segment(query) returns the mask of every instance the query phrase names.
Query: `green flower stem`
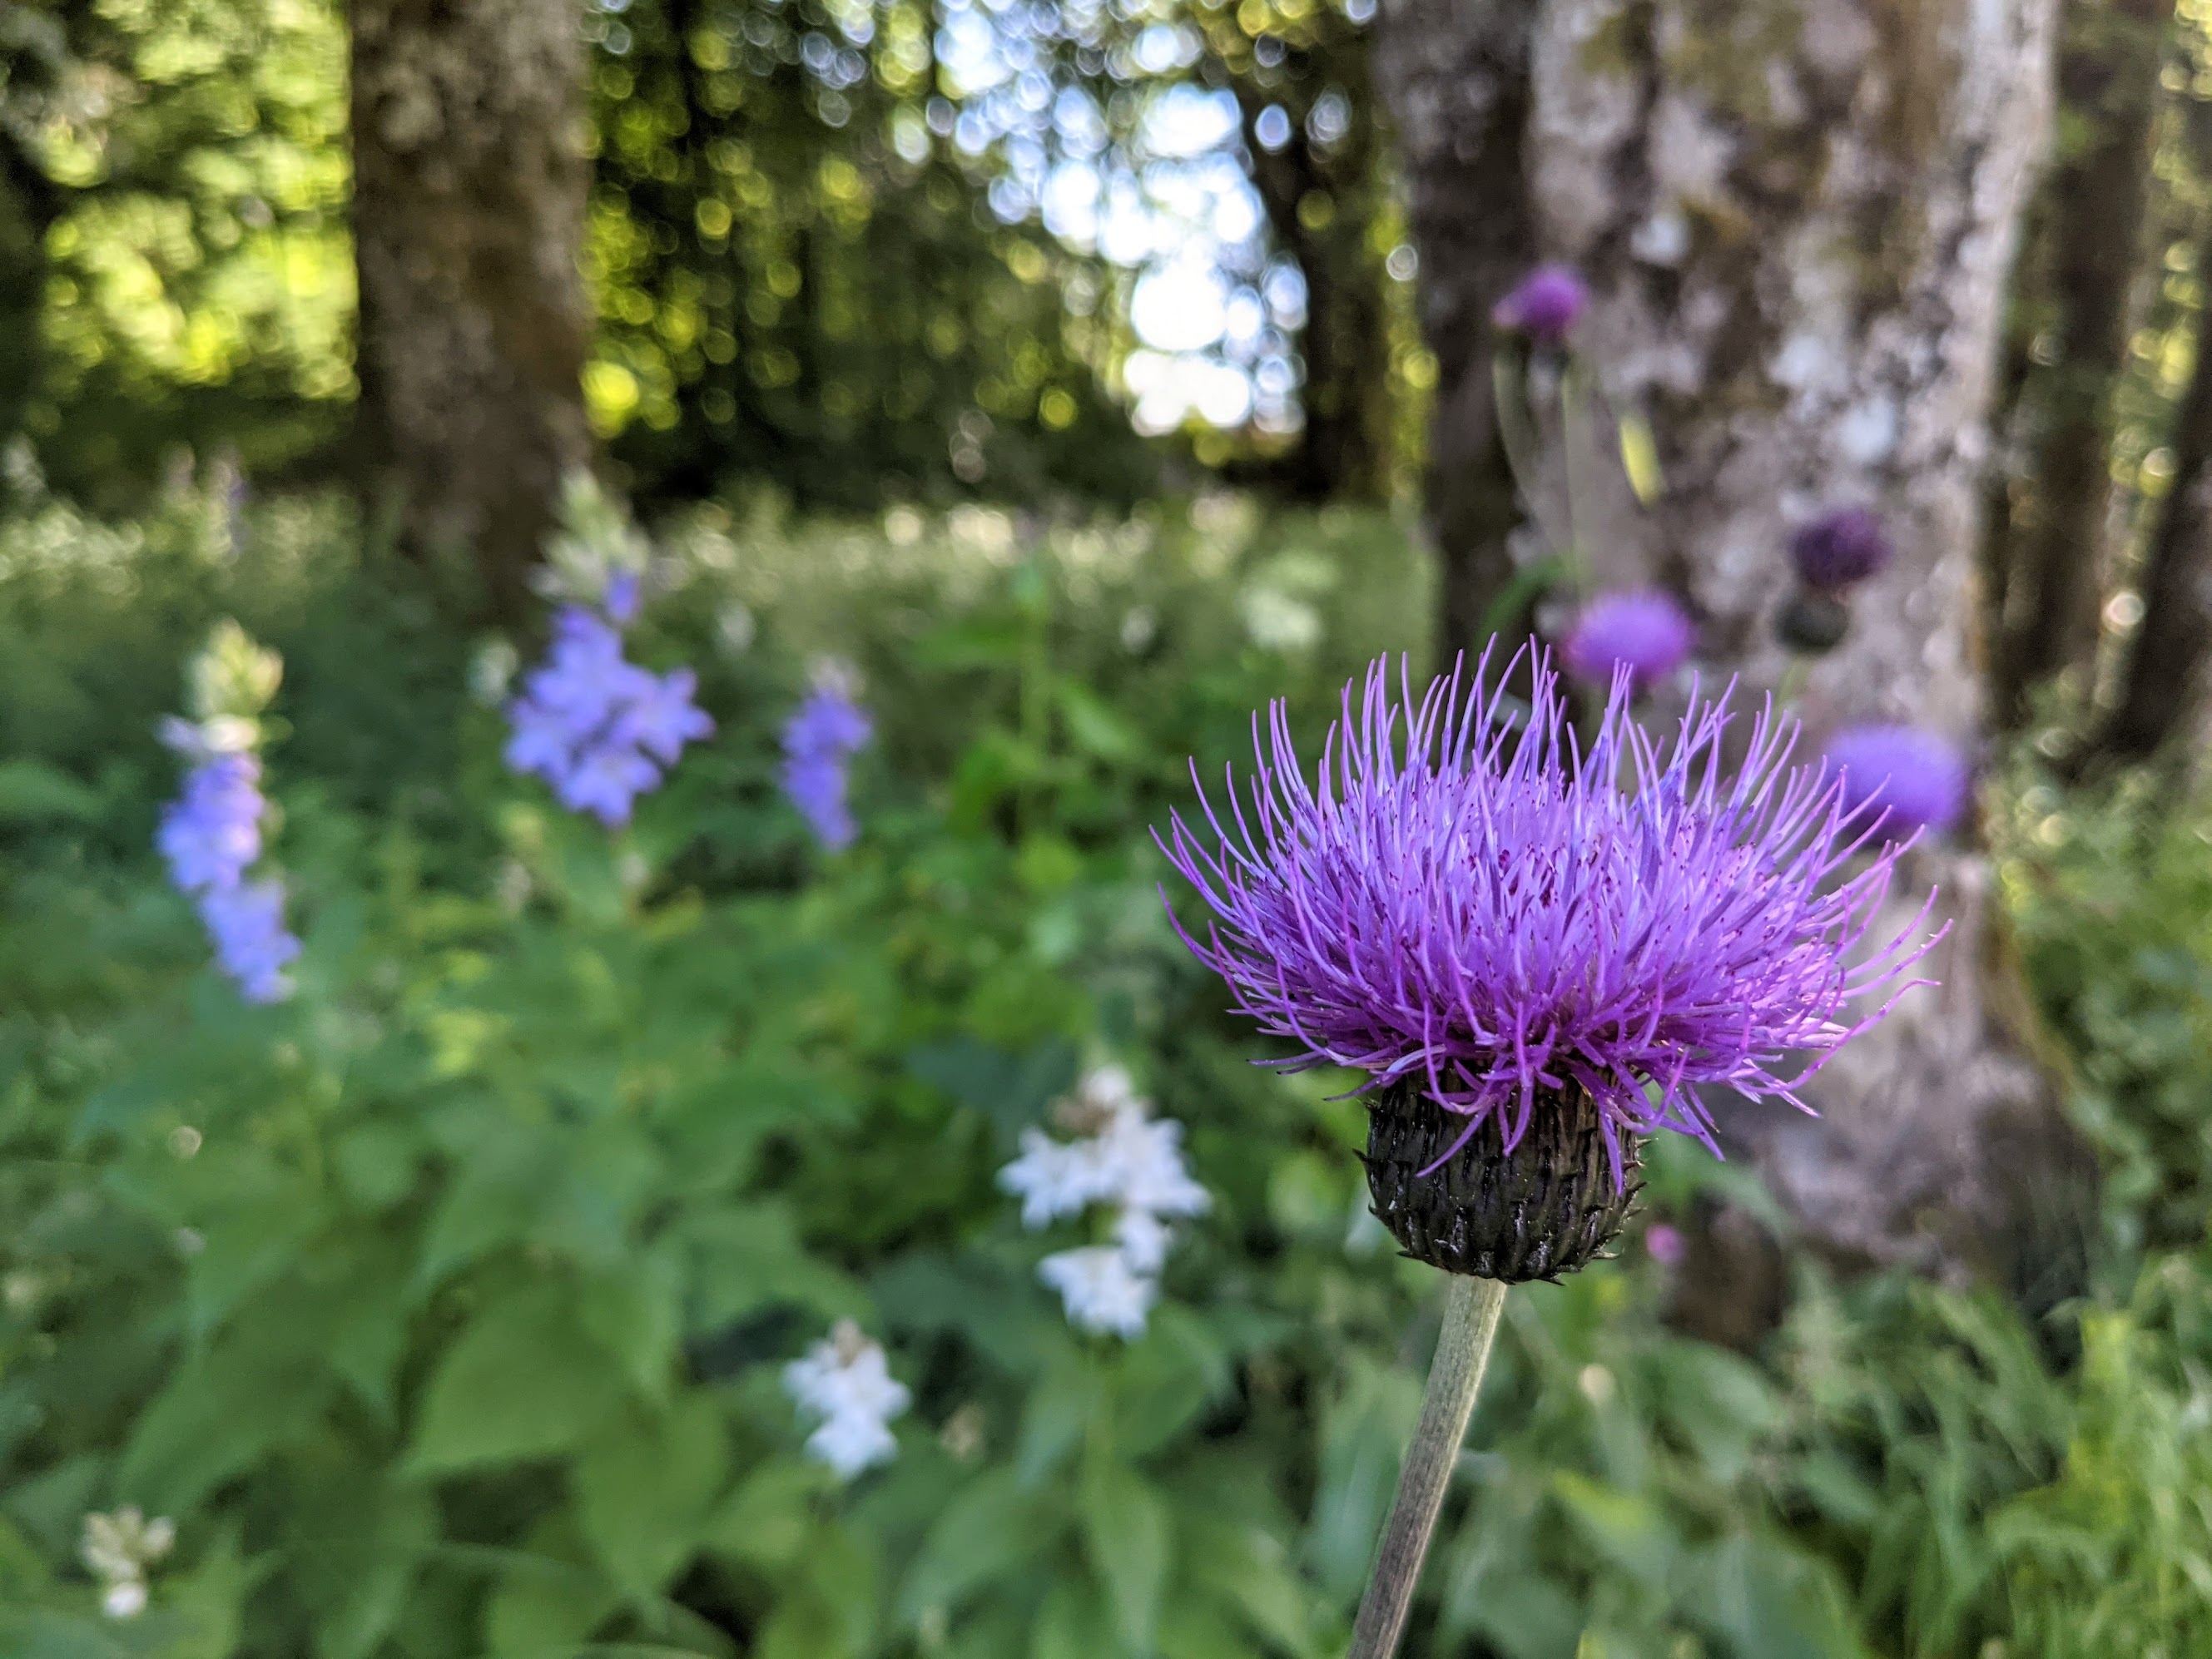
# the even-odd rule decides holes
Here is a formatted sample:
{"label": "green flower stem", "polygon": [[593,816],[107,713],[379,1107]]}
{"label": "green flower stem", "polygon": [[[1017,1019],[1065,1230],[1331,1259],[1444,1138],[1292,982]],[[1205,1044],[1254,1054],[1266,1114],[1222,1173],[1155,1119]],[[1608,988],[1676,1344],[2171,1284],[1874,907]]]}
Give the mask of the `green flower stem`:
{"label": "green flower stem", "polygon": [[1450,1275],[1443,1323],[1414,1436],[1407,1452],[1379,1550],[1356,1618],[1349,1659],[1390,1659],[1403,1631],[1412,1598],[1494,1341],[1507,1287],[1504,1282],[1462,1275]]}

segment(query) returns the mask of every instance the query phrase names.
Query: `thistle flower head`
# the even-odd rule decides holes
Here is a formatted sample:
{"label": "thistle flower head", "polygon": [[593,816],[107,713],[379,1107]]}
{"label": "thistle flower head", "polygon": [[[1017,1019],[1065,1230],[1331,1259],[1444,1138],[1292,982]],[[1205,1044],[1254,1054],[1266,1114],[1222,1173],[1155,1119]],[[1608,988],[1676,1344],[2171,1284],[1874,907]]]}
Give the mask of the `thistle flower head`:
{"label": "thistle flower head", "polygon": [[1626,668],[1635,690],[1644,690],[1671,675],[1689,655],[1694,639],[1693,624],[1678,601],[1658,589],[1607,593],[1589,603],[1577,617],[1561,651],[1565,667],[1576,678],[1603,686],[1611,684],[1617,668]]}
{"label": "thistle flower head", "polygon": [[1969,769],[1965,758],[1953,744],[1935,732],[1908,726],[1869,724],[1847,728],[1832,737],[1826,749],[1827,766],[1838,775],[1844,805],[1855,817],[1856,827],[1877,829],[1883,836],[1899,840],[1922,830],[1940,833],[1958,821],[1969,794]]}
{"label": "thistle flower head", "polygon": [[1868,508],[1853,507],[1832,509],[1799,527],[1791,538],[1789,554],[1802,583],[1820,592],[1846,588],[1875,574],[1887,565],[1894,550],[1878,516]]}
{"label": "thistle flower head", "polygon": [[1693,700],[1671,743],[1655,742],[1629,717],[1629,676],[1618,673],[1600,728],[1585,746],[1572,732],[1549,663],[1536,658],[1533,707],[1515,723],[1486,656],[1473,676],[1437,680],[1419,700],[1380,662],[1346,691],[1315,778],[1304,770],[1279,702],[1264,739],[1255,718],[1255,773],[1241,799],[1231,775],[1221,816],[1201,793],[1204,833],[1175,816],[1163,848],[1212,915],[1185,943],[1228,983],[1235,1007],[1292,1046],[1284,1068],[1341,1066],[1368,1073],[1370,1096],[1411,1090],[1462,1125],[1437,1166],[1489,1124],[1510,1156],[1540,1112],[1593,1110],[1619,1185],[1626,1140],[1663,1127],[1713,1144],[1701,1085],[1802,1105],[1786,1056],[1824,1058],[1885,1012],[1905,969],[1927,948],[1917,923],[1888,939],[1870,939],[1874,917],[1891,884],[1894,848],[1850,868],[1857,848],[1838,787],[1818,770],[1787,766],[1796,726],[1770,709],[1753,720],[1739,768],[1723,768],[1728,699]]}
{"label": "thistle flower head", "polygon": [[1522,333],[1542,343],[1556,345],[1563,342],[1588,307],[1591,295],[1583,278],[1573,268],[1561,264],[1545,264],[1533,270],[1492,307],[1492,323],[1499,329]]}

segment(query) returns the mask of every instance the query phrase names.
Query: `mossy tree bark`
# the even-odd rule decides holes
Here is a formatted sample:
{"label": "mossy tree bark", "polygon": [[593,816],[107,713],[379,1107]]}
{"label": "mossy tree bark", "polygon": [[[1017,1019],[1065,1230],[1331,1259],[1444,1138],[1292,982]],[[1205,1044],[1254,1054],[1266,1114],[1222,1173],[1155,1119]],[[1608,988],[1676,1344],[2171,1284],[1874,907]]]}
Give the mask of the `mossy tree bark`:
{"label": "mossy tree bark", "polygon": [[1419,307],[1423,332],[1437,364],[1425,492],[1428,525],[1442,570],[1437,644],[1442,659],[1480,648],[1485,616],[1513,575],[1507,542],[1518,518],[1513,481],[1493,414],[1492,307],[1528,268],[1538,246],[1523,155],[1529,120],[1531,27],[1540,8],[1523,3],[1468,4],[1463,0],[1388,0],[1380,20],[1375,67],[1399,140],[1410,226],[1419,258]]}
{"label": "mossy tree bark", "polygon": [[2069,0],[2057,76],[2063,132],[2040,196],[2038,233],[2028,249],[2038,303],[2022,329],[2034,337],[2016,416],[2022,431],[2021,476],[1995,498],[1990,560],[1997,620],[1992,656],[1994,713],[2008,728],[2025,723],[2032,691],[2068,669],[2087,670],[2096,653],[2100,586],[2111,503],[2109,446],[2112,392],[2124,370],[2136,312],[2161,73],[2173,0]]}
{"label": "mossy tree bark", "polygon": [[[1985,722],[1974,578],[1994,356],[2019,218],[2049,127],[2054,0],[1547,0],[1523,9],[1406,0],[1383,15],[1396,36],[1397,96],[1434,348],[1444,363],[1437,461],[1469,466],[1494,444],[1486,380],[1471,368],[1509,224],[1525,218],[1537,252],[1580,266],[1596,295],[1578,336],[1613,410],[1643,413],[1657,435],[1665,490],[1640,507],[1615,462],[1586,467],[1576,508],[1595,586],[1664,585],[1690,603],[1707,678],[1740,676],[1753,697],[1780,684],[1790,659],[1773,632],[1792,524],[1831,504],[1875,505],[1900,543],[1893,567],[1855,596],[1850,637],[1814,665],[1796,700],[1813,746],[1855,720],[1909,720],[1978,751]],[[1812,1237],[1841,1257],[1960,1271],[2022,1271],[2034,1257],[2021,1231],[2072,1223],[2073,1196],[2051,1184],[2065,1140],[2003,951],[1984,862],[1969,847],[1916,852],[1900,889],[1938,887],[1952,933],[1928,963],[1942,989],[1917,992],[1808,1085],[1820,1121],[1771,1108],[1727,1109],[1728,1126]],[[1517,27],[1526,27],[1525,78],[1515,82]],[[1601,434],[1585,434],[1585,457],[1613,455]]]}
{"label": "mossy tree bark", "polygon": [[[1382,262],[1368,234],[1384,199],[1369,30],[1324,8],[1310,20],[1313,40],[1284,47],[1274,63],[1216,60],[1238,103],[1255,185],[1276,240],[1296,259],[1307,287],[1307,321],[1302,334],[1304,430],[1279,475],[1281,484],[1301,500],[1387,500],[1393,425]],[[1261,140],[1261,119],[1269,106],[1280,106],[1289,125],[1288,137],[1273,149]],[[1340,131],[1316,131],[1338,120]]]}
{"label": "mossy tree bark", "polygon": [[352,9],[352,112],[363,449],[379,489],[397,489],[409,544],[425,554],[465,553],[480,615],[517,617],[564,471],[587,463],[591,447],[580,384],[592,317],[580,267],[588,176],[585,149],[585,50],[572,0],[358,0]]}
{"label": "mossy tree bark", "polygon": [[[2141,582],[2143,618],[2130,644],[2118,700],[2097,731],[2086,757],[2133,762],[2150,759],[2168,745],[2201,734],[2212,690],[2205,682],[2212,663],[2212,343],[2200,318],[2197,359],[2171,440],[2176,459],[2176,476],[2160,508]],[[2212,243],[2200,248],[2199,260],[2212,256]]]}

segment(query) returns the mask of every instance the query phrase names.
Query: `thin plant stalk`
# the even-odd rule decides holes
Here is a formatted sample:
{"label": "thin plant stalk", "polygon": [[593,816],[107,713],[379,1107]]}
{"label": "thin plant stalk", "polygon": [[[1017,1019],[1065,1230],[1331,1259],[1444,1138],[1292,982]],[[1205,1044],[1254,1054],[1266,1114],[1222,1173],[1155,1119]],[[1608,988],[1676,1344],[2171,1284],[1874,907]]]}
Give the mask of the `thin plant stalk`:
{"label": "thin plant stalk", "polygon": [[1414,1436],[1407,1451],[1377,1555],[1355,1620],[1349,1659],[1391,1659],[1402,1633],[1415,1587],[1461,1448],[1497,1331],[1507,1286],[1501,1281],[1456,1274],[1449,1276],[1444,1320]]}

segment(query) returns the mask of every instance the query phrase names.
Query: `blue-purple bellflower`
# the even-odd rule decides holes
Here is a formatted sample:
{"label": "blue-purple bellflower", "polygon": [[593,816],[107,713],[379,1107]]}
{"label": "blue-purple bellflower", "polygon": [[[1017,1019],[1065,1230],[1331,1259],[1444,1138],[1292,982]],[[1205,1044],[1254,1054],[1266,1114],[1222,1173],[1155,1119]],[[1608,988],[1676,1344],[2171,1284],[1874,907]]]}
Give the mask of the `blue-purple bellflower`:
{"label": "blue-purple bellflower", "polygon": [[657,787],[687,744],[712,734],[714,721],[693,702],[696,678],[688,667],[658,675],[626,659],[621,629],[635,617],[640,599],[636,578],[618,571],[609,580],[599,608],[568,604],[556,614],[553,641],[546,660],[526,677],[522,693],[509,704],[510,736],[504,755],[513,769],[544,778],[565,808],[596,816],[610,830],[629,822],[636,799]]}
{"label": "blue-purple bellflower", "polygon": [[1263,740],[1255,718],[1255,771],[1241,797],[1231,773],[1221,814],[1200,793],[1204,833],[1176,815],[1163,848],[1212,915],[1185,943],[1227,982],[1235,1007],[1291,1046],[1283,1068],[1342,1066],[1369,1074],[1370,1176],[1378,1212],[1412,1254],[1451,1270],[1512,1281],[1579,1267],[1620,1229],[1641,1137],[1664,1127],[1715,1146],[1702,1088],[1802,1104],[1802,1085],[1839,1045],[1882,1017],[1927,944],[1917,922],[1885,940],[1869,937],[1893,875],[1894,847],[1861,857],[1866,842],[1833,778],[1788,764],[1797,726],[1770,709],[1753,720],[1735,769],[1723,763],[1728,699],[1692,700],[1671,744],[1656,742],[1630,717],[1630,674],[1619,672],[1596,734],[1579,741],[1548,662],[1535,659],[1533,705],[1516,723],[1487,655],[1473,675],[1437,680],[1420,698],[1382,662],[1350,686],[1310,781],[1278,702]]}
{"label": "blue-purple bellflower", "polygon": [[[264,1005],[284,1000],[293,988],[285,969],[301,953],[301,942],[284,927],[284,886],[273,876],[246,879],[264,851],[263,825],[269,806],[260,787],[261,763],[250,745],[258,739],[259,725],[251,717],[212,715],[197,723],[174,719],[163,723],[163,738],[191,763],[179,797],[162,811],[155,839],[175,887],[191,900],[210,936],[218,965],[246,1000]],[[230,648],[221,635],[209,656]],[[251,652],[240,634],[238,649]]]}
{"label": "blue-purple bellflower", "polygon": [[787,721],[781,738],[785,758],[781,775],[784,791],[822,845],[830,851],[841,851],[856,840],[858,830],[847,803],[848,761],[872,738],[872,726],[866,713],[854,701],[852,672],[842,665],[830,664],[817,671],[813,690]]}

